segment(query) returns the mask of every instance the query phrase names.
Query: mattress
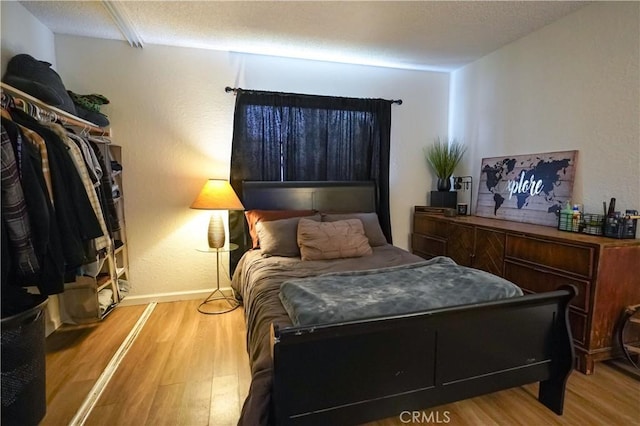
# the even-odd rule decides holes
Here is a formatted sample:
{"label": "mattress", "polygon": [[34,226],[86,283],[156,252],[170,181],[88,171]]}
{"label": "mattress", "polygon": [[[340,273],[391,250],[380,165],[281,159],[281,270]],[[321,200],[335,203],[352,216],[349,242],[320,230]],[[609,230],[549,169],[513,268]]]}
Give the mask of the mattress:
{"label": "mattress", "polygon": [[390,244],[378,247],[373,247],[372,255],[358,258],[312,261],[303,261],[298,257],[262,257],[260,250],[251,250],[244,254],[238,264],[232,280],[232,287],[244,305],[247,330],[247,347],[251,368],[252,381],[247,398],[243,406],[239,425],[267,425],[273,423],[271,416],[271,405],[272,363],[270,333],[272,324],[276,324],[280,327],[289,327],[293,324],[279,297],[281,284],[287,280],[311,277],[334,272],[359,271],[412,264],[425,260]]}

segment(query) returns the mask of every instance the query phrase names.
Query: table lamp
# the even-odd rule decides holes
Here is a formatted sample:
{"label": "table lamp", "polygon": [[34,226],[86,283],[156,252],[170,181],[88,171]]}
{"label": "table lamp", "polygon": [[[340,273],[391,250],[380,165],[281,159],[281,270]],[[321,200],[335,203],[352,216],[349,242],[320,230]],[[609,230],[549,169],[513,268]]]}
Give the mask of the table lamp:
{"label": "table lamp", "polygon": [[228,181],[216,179],[209,179],[204,186],[195,200],[189,207],[193,209],[212,210],[208,230],[208,243],[210,248],[215,249],[222,248],[225,244],[225,230],[222,218],[220,214],[220,210],[245,210],[242,204]]}

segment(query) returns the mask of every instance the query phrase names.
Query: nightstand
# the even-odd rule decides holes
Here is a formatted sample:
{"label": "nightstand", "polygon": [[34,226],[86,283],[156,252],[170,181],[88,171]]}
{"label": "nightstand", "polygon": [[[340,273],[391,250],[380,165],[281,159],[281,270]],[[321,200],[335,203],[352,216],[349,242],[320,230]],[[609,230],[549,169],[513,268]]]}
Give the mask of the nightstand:
{"label": "nightstand", "polygon": [[[236,244],[230,243],[222,248],[210,248],[196,249],[201,252],[212,253],[216,254],[216,287],[212,293],[199,305],[198,310],[201,313],[210,315],[227,313],[235,309],[240,305],[234,297],[225,295],[220,288],[220,257],[222,253],[227,253],[236,250],[239,246]],[[225,301],[228,306],[220,309],[210,310],[204,308],[217,301]]]}

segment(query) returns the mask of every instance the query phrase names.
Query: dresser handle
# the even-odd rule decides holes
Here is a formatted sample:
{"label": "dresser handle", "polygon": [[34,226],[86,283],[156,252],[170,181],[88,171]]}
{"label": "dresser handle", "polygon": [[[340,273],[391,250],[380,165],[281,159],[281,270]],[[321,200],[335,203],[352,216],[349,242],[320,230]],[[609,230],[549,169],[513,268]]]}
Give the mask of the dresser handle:
{"label": "dresser handle", "polygon": [[545,274],[549,274],[550,272],[546,270],[536,267],[532,267],[533,270],[537,272],[539,272]]}

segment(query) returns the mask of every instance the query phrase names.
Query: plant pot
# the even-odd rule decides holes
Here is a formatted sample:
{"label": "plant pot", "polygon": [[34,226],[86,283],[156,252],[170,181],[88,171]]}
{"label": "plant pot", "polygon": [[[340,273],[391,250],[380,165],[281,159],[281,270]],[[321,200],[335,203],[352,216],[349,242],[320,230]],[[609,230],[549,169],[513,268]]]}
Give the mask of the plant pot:
{"label": "plant pot", "polygon": [[447,179],[438,178],[437,183],[437,190],[440,191],[450,191],[451,187],[451,181],[450,177],[446,178]]}

